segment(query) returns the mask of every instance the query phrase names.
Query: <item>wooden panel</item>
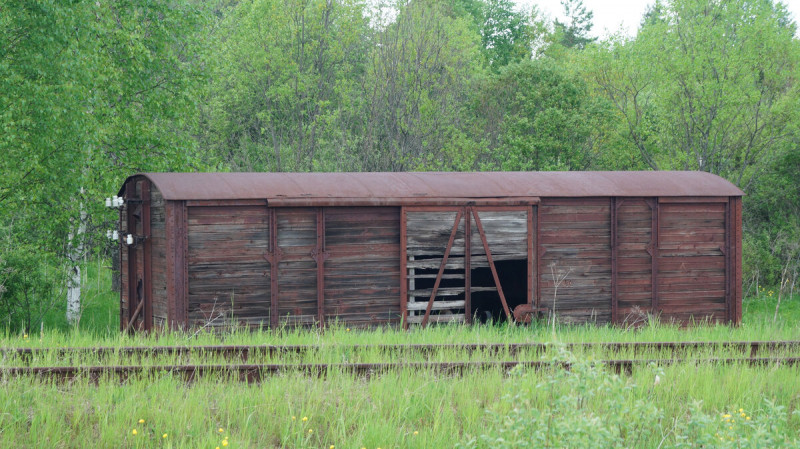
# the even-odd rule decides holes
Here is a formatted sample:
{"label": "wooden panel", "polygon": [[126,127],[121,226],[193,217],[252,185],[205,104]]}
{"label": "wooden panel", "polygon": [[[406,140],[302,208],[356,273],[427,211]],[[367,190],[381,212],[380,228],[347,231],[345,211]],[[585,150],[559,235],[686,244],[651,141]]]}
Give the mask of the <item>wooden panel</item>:
{"label": "wooden panel", "polygon": [[651,255],[652,227],[652,207],[655,207],[655,203],[644,198],[625,198],[617,200],[617,236],[616,240],[617,248],[617,280],[618,322],[625,324],[640,321],[651,311],[652,301],[652,259]]}
{"label": "wooden panel", "polygon": [[348,325],[363,327],[378,322],[382,324],[399,324],[401,315],[400,284],[400,208],[332,207],[324,209],[325,227],[324,312],[327,322],[337,320]]}
{"label": "wooden panel", "polygon": [[278,314],[280,322],[284,324],[309,326],[317,323],[317,264],[312,256],[317,246],[317,208],[280,208],[275,210],[277,223],[277,243],[280,254],[277,279],[278,297]]}
{"label": "wooden panel", "polygon": [[685,322],[709,320],[724,321],[728,312],[726,304],[727,289],[725,251],[728,237],[725,229],[727,204],[718,202],[659,203],[658,250],[658,307],[662,320]]}
{"label": "wooden panel", "polygon": [[[527,260],[528,216],[528,210],[498,211],[476,209],[484,230],[488,244],[494,260]],[[473,217],[471,231],[471,255],[486,255]],[[489,265],[479,258],[472,258],[472,268]]]}
{"label": "wooden panel", "polygon": [[151,276],[153,323],[156,328],[163,328],[167,326],[168,320],[168,303],[166,270],[167,266],[166,249],[166,204],[160,192],[155,185],[151,185],[150,200],[150,214],[151,222],[149,238],[151,242],[150,253],[152,272]]}
{"label": "wooden panel", "polygon": [[169,324],[171,328],[179,328],[187,326],[188,302],[187,294],[188,288],[188,273],[187,256],[188,252],[187,229],[187,213],[184,201],[167,201],[166,208],[166,271]]}
{"label": "wooden panel", "polygon": [[188,231],[188,321],[191,326],[221,326],[232,322],[250,325],[268,325],[270,318],[270,269],[266,257],[270,236],[269,217],[265,206],[198,207],[188,207],[187,227]]}
{"label": "wooden panel", "polygon": [[[115,244],[118,245],[119,250],[118,252],[120,260],[119,266],[120,268],[120,330],[124,330],[127,323],[127,318],[130,313],[129,306],[130,302],[129,297],[129,279],[128,252],[119,239]],[[119,212],[119,224],[117,229],[121,231],[127,229],[127,204]]]}
{"label": "wooden panel", "polygon": [[[442,301],[452,305],[454,300],[465,300],[466,290],[464,277],[465,263],[465,208],[440,208],[436,209],[420,208],[406,208],[406,244],[405,251],[406,255],[405,266],[407,277],[407,304],[408,310],[407,323],[421,323],[425,310],[416,307],[416,303],[423,302],[427,305],[433,292],[433,287],[437,287],[434,302]],[[431,306],[429,323],[440,322],[436,315],[452,315],[464,318],[463,307],[452,309]],[[447,259],[441,280],[437,284],[436,277],[439,272],[446,253]],[[448,253],[447,249],[452,235],[452,245]]]}
{"label": "wooden panel", "polygon": [[539,206],[539,269],[538,278],[540,294],[540,306],[555,310],[560,320],[567,322],[590,322],[605,323],[611,321],[611,207],[609,198],[571,198],[567,199],[543,199]]}

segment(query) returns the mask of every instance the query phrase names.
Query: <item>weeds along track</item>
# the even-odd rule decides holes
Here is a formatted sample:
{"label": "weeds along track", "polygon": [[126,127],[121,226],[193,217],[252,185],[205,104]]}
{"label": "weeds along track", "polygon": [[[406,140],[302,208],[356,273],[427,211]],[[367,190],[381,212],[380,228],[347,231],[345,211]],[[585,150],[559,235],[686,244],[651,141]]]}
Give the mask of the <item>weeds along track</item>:
{"label": "weeds along track", "polygon": [[246,345],[54,348],[0,348],[0,377],[34,376],[59,380],[116,378],[124,380],[131,376],[172,374],[190,381],[208,375],[245,382],[257,382],[270,376],[288,374],[324,376],[333,371],[368,377],[398,370],[431,371],[445,375],[457,375],[478,370],[497,369],[508,371],[518,367],[533,369],[570,369],[575,360],[590,360],[618,373],[629,373],[641,366],[687,364],[770,366],[797,366],[800,361],[800,341],[764,341],[694,342],[581,343],[559,344],[546,343],[398,345]]}
{"label": "weeds along track", "polygon": [[[83,379],[95,382],[105,379],[124,381],[133,376],[152,376],[177,375],[190,382],[206,376],[229,381],[255,383],[276,375],[299,375],[324,376],[334,372],[369,377],[392,371],[431,372],[452,376],[481,370],[500,369],[509,372],[516,368],[541,369],[570,369],[575,362],[567,361],[485,361],[481,362],[411,362],[371,363],[305,364],[263,364],[142,366],[138,365],[118,366],[15,367],[0,369],[0,378],[28,376],[59,381],[71,381]],[[596,360],[591,363],[604,365],[615,372],[629,374],[637,367],[657,365],[664,366],[680,364],[709,365],[786,366],[797,366],[800,362],[800,357],[748,357],[744,358],[665,359],[634,359]]]}
{"label": "weeds along track", "polygon": [[594,343],[505,343],[462,344],[336,345],[242,345],[166,346],[38,347],[0,348],[0,366],[28,365],[49,361],[110,361],[126,359],[135,359],[216,360],[262,363],[266,360],[285,360],[314,359],[327,356],[354,358],[376,356],[384,359],[388,357],[424,361],[445,356],[467,357],[476,356],[492,359],[499,357],[540,356],[566,351],[582,354],[604,355],[608,354],[621,355],[626,358],[640,356],[674,357],[692,355],[720,355],[756,357],[770,355],[800,355],[800,340],[786,341],[740,341],[626,342]]}

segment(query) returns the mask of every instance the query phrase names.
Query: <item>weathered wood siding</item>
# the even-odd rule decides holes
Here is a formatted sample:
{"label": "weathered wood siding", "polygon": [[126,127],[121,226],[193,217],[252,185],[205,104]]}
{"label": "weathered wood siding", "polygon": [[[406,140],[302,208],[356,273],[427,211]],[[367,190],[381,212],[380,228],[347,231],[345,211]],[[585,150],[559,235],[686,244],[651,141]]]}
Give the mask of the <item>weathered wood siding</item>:
{"label": "weathered wood siding", "polygon": [[150,231],[151,247],[152,285],[152,295],[153,325],[157,328],[163,328],[167,325],[168,315],[168,307],[166,265],[166,211],[165,202],[161,194],[155,186],[151,185],[151,194],[150,210],[151,222]]}
{"label": "weathered wood siding", "polygon": [[653,234],[653,209],[657,199],[633,198],[617,199],[617,230],[617,275],[618,322],[626,324],[641,322],[652,312],[653,279],[652,268],[654,244],[652,240]]}
{"label": "weathered wood siding", "polygon": [[[528,221],[528,210],[493,211],[495,210],[476,209],[485,233],[487,242],[494,261],[515,260],[527,260]],[[471,268],[489,267],[482,241],[474,217],[471,216],[471,252],[472,256],[471,263]]]}
{"label": "weathered wood siding", "polygon": [[441,280],[431,307],[430,323],[455,321],[462,323],[465,319],[464,309],[465,305],[465,222],[464,208],[413,208],[406,211],[406,262],[408,286],[408,323],[413,324],[421,323],[451,236],[455,226],[456,230]]}
{"label": "weathered wood siding", "polygon": [[278,313],[280,322],[292,325],[313,325],[318,322],[317,307],[317,264],[312,255],[317,246],[317,208],[280,208],[275,210],[277,219],[277,241],[280,258],[278,264]]}
{"label": "weathered wood siding", "polygon": [[401,318],[400,301],[400,207],[365,207],[345,208],[331,207],[324,209],[325,225],[324,305],[325,321],[330,322],[337,319],[341,322],[358,326],[371,326],[383,324],[398,324]]}
{"label": "weathered wood siding", "polygon": [[[610,198],[605,198],[542,199],[540,207],[540,268],[539,277],[541,297],[540,305],[549,309],[555,308],[558,318],[566,322],[588,322],[605,323],[611,321],[611,281]],[[562,282],[556,287],[557,280],[562,278]]]}
{"label": "weathered wood siding", "polygon": [[658,249],[658,304],[662,320],[668,321],[673,320],[686,322],[692,320],[699,321],[707,318],[717,321],[724,321],[727,315],[726,298],[726,258],[724,252],[726,237],[726,203],[663,203],[659,204]]}
{"label": "weathered wood siding", "polygon": [[270,274],[269,265],[264,256],[268,250],[270,226],[266,206],[242,206],[210,207],[188,207],[188,320],[190,326],[218,326],[232,322],[250,325],[269,324],[270,312]]}
{"label": "weathered wood siding", "polygon": [[[125,245],[118,241],[114,244],[119,245],[120,269],[120,330],[124,330],[127,324],[128,318],[130,314],[129,305],[130,305],[129,290],[130,281],[129,276],[129,268],[128,251]],[[123,230],[127,229],[127,204],[119,213],[119,225],[118,230]]]}

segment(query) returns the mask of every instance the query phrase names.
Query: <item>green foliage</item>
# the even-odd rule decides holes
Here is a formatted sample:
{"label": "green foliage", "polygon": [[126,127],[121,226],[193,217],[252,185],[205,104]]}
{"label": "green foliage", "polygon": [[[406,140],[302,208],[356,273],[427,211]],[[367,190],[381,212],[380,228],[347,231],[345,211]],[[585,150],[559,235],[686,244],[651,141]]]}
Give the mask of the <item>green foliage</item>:
{"label": "green foliage", "polygon": [[477,448],[601,447],[638,447],[648,441],[652,441],[657,433],[657,424],[662,418],[662,413],[649,397],[629,400],[637,386],[632,382],[617,375],[607,373],[603,368],[584,359],[579,359],[562,350],[557,359],[571,363],[570,369],[554,371],[543,377],[529,373],[520,373],[512,378],[515,392],[504,396],[499,404],[487,411],[490,423],[482,435],[465,446]]}
{"label": "green foliage", "polygon": [[57,307],[59,297],[57,296],[58,290],[63,281],[63,271],[58,269],[57,261],[52,258],[37,254],[35,248],[23,246],[8,247],[4,244],[2,250],[3,255],[0,260],[0,325],[11,332],[38,330],[48,312]]}
{"label": "green foliage", "polygon": [[761,175],[754,179],[748,196],[744,198],[745,212],[743,217],[745,229],[744,248],[744,278],[752,283],[773,287],[784,288],[794,286],[795,290],[800,290],[800,286],[797,282],[800,275],[800,185],[797,181],[800,177],[800,149],[795,144],[794,148],[775,158],[774,162],[766,167]]}
{"label": "green foliage", "polygon": [[592,14],[580,0],[563,0],[566,20],[548,24],[535,10],[520,12],[510,0],[384,0],[223,0],[34,1],[0,0],[0,225],[19,247],[61,268],[91,252],[104,254],[103,233],[116,218],[98,200],[116,192],[122,180],[133,172],[167,170],[301,171],[378,170],[593,170],[664,169],[701,170],[719,174],[745,190],[745,274],[756,283],[775,284],[797,279],[800,229],[798,146],[800,131],[798,68],[800,49],[795,24],[783,5],[770,0],[668,0],[656,2],[648,11],[635,38],[614,36],[592,43]]}
{"label": "green foliage", "polygon": [[719,174],[746,188],[762,164],[782,149],[791,139],[792,124],[796,122],[797,86],[793,74],[800,57],[800,46],[794,38],[794,26],[787,25],[786,10],[769,2],[709,2],[698,0],[675,0],[655,9],[635,40],[610,42],[605,49],[598,49],[589,69],[590,76],[615,106],[626,122],[628,137],[653,169],[701,170]]}
{"label": "green foliage", "polygon": [[582,0],[562,0],[560,2],[564,9],[564,14],[567,21],[563,23],[557,19],[554,23],[556,42],[567,48],[582,49],[597,39],[588,37],[588,34],[591,30],[593,26],[593,12],[586,9]]}
{"label": "green foliage", "polygon": [[505,67],[499,74],[490,78],[481,87],[476,110],[482,114],[481,122],[490,150],[487,154],[496,161],[497,167],[506,170],[579,170],[592,168],[593,153],[591,137],[593,133],[593,126],[600,117],[601,108],[587,94],[587,88],[582,79],[570,75],[549,58],[522,62]]}
{"label": "green foliage", "polygon": [[[552,372],[545,376],[531,373],[518,374],[505,390],[513,390],[487,410],[488,420],[484,433],[457,447],[476,448],[599,447],[648,447],[683,448],[715,447],[726,448],[796,447],[800,443],[785,407],[769,399],[763,399],[756,410],[728,406],[718,411],[712,411],[700,400],[688,398],[688,404],[660,404],[658,392],[664,387],[661,381],[673,375],[655,366],[650,373],[636,375],[637,379],[650,381],[649,385],[638,384],[634,379],[608,373],[603,367],[563,352],[558,360],[569,360],[571,369]],[[679,413],[672,419],[666,419],[666,407],[679,409]]]}
{"label": "green foliage", "polygon": [[351,134],[352,127],[357,125],[354,104],[359,78],[364,72],[368,53],[367,41],[369,30],[363,3],[354,1],[295,0],[251,0],[238,3],[226,12],[212,41],[214,66],[208,104],[204,109],[210,128],[204,139],[233,170],[256,171],[302,171],[353,168]]}
{"label": "green foliage", "polygon": [[[1,1],[2,21],[0,36],[0,169],[5,174],[0,181],[0,225],[16,242],[3,252],[25,248],[42,267],[67,268],[64,259],[79,260],[91,249],[102,250],[102,234],[115,215],[102,207],[102,198],[116,192],[124,178],[137,171],[188,169],[201,165],[192,138],[196,89],[204,80],[202,62],[198,55],[200,30],[204,27],[204,12],[182,1],[56,2],[25,2]],[[28,258],[7,257],[7,264],[18,263],[15,273],[29,269]]]}
{"label": "green foliage", "polygon": [[461,8],[472,17],[481,38],[482,50],[486,64],[495,72],[507,65],[531,58],[531,46],[536,36],[536,30],[532,23],[532,18],[527,14],[516,10],[513,2],[509,0],[456,0],[454,10]]}

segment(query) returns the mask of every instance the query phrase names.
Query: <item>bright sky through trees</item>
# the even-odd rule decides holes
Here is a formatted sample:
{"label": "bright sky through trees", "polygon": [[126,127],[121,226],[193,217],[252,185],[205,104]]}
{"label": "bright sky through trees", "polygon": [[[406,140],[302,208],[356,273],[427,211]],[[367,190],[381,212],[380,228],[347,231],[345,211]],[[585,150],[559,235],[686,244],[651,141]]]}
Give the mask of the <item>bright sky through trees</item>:
{"label": "bright sky through trees", "polygon": [[[651,0],[584,0],[583,2],[587,9],[594,13],[593,21],[594,26],[589,35],[595,37],[605,36],[617,32],[622,27],[627,35],[633,35],[639,27],[642,17],[648,6],[655,2]],[[514,0],[519,7],[528,10],[532,5],[536,5],[542,13],[546,14],[551,19],[563,19],[563,8],[558,0]],[[800,17],[800,0],[783,0],[782,3],[786,5],[796,22]]]}

